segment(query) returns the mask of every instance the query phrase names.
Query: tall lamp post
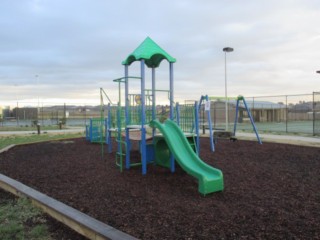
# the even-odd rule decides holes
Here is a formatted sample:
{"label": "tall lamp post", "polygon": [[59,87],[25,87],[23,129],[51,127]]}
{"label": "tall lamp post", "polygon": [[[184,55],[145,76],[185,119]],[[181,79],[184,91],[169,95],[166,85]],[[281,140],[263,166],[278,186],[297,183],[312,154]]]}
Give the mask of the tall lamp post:
{"label": "tall lamp post", "polygon": [[225,51],[225,112],[226,118],[225,116],[226,122],[226,131],[228,131],[228,104],[227,87],[227,63],[226,58],[227,52],[233,52],[234,50],[233,48],[229,47],[225,47],[226,48],[223,48],[224,53]]}
{"label": "tall lamp post", "polygon": [[36,75],[35,75],[37,87],[38,96],[38,100],[37,113],[37,120],[39,124],[39,116],[40,112],[39,99],[39,78],[38,77],[40,76]]}

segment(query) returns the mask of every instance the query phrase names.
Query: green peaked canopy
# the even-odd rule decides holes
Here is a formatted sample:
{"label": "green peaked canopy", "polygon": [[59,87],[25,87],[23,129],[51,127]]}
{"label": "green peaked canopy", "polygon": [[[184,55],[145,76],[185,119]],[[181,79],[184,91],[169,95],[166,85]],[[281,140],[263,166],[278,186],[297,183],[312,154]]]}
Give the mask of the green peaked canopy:
{"label": "green peaked canopy", "polygon": [[145,60],[145,64],[150,68],[154,68],[158,67],[163,59],[167,59],[168,61],[173,63],[176,62],[176,59],[172,57],[154,42],[151,38],[147,37],[134,51],[134,52],[129,55],[122,63],[124,65],[130,65],[132,62],[137,61],[143,59]]}

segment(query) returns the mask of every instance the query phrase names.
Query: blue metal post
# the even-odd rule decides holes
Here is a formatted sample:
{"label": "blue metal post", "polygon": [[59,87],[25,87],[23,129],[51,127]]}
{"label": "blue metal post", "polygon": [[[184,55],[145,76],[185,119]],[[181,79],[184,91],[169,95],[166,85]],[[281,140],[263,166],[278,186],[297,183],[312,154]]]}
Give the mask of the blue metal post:
{"label": "blue metal post", "polygon": [[104,127],[105,133],[104,131],[105,135],[105,139],[104,140],[107,145],[109,142],[109,126],[108,121],[109,123],[108,114],[108,110],[110,103],[108,103],[107,108],[107,117],[104,118]]}
{"label": "blue metal post", "polygon": [[170,119],[173,120],[174,116],[174,92],[173,75],[173,63],[170,62],[169,64],[170,72]]}
{"label": "blue metal post", "polygon": [[[199,111],[200,113],[202,103],[204,98],[205,98],[205,96],[201,96],[200,99],[199,104],[198,105]],[[207,96],[207,95],[206,94],[206,96]]]}
{"label": "blue metal post", "polygon": [[[170,84],[169,82],[170,88],[170,119],[173,120],[174,118],[174,95],[173,72],[173,63],[171,62],[169,63],[170,79]],[[171,172],[175,172],[175,163],[174,158],[172,153],[171,152],[170,159],[170,168]]]}
{"label": "blue metal post", "polygon": [[[117,137],[118,143],[117,152],[122,154],[122,145],[120,141],[121,141],[121,108],[120,101],[118,102],[117,111]],[[120,86],[120,83],[119,84]]]}
{"label": "blue metal post", "polygon": [[[152,68],[152,120],[155,120],[156,118],[156,93],[155,88],[156,90],[155,75],[155,68]],[[156,132],[156,128],[153,128],[152,133],[153,138]]]}
{"label": "blue metal post", "polygon": [[[216,151],[215,150],[214,142],[214,138],[212,128],[211,114],[211,110],[210,108],[207,112],[207,118],[209,127],[210,143],[210,147],[212,152]],[[207,94],[205,97],[206,101],[209,101],[209,98]],[[210,107],[211,109],[211,106]]]}
{"label": "blue metal post", "polygon": [[90,136],[89,134],[90,138],[90,143],[93,139],[93,121],[91,117],[90,122],[89,132]]}
{"label": "blue metal post", "polygon": [[256,127],[251,114],[249,108],[248,108],[245,100],[243,97],[243,101],[247,111],[252,125],[256,135],[257,139],[260,145],[261,143],[262,145],[262,142],[257,131]]}
{"label": "blue metal post", "polygon": [[196,142],[196,146],[197,150],[196,152],[199,156],[200,149],[200,145],[199,130],[199,114],[198,103],[199,102],[195,101],[195,126]]}
{"label": "blue metal post", "polygon": [[145,123],[146,119],[145,110],[145,62],[142,58],[141,63],[141,114],[141,148],[142,168],[142,173],[144,176],[147,172],[146,150],[146,134]]}
{"label": "blue metal post", "polygon": [[128,69],[128,65],[125,65],[125,132],[126,150],[126,169],[130,169],[130,150],[131,148],[130,143],[129,128],[127,127],[129,124],[129,101],[128,97],[129,91],[129,86]]}
{"label": "blue metal post", "polygon": [[112,151],[112,142],[111,133],[112,135],[111,130],[111,121],[112,117],[111,110],[112,107],[110,106],[110,102],[108,105],[108,141],[107,139],[108,143],[107,141],[108,147],[108,152],[111,153]]}
{"label": "blue metal post", "polygon": [[236,108],[236,112],[234,126],[233,136],[237,135],[236,134],[236,131],[238,119],[239,105],[239,101],[241,100],[237,99]]}

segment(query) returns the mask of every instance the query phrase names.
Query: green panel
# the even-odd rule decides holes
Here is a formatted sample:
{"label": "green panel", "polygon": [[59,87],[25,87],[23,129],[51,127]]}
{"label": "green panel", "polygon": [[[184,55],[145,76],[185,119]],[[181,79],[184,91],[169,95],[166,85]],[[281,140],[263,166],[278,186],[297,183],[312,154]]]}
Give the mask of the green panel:
{"label": "green panel", "polygon": [[184,134],[177,124],[171,120],[167,119],[163,124],[157,120],[151,121],[151,126],[158,128],[163,135],[169,148],[175,159],[184,170],[190,175],[198,179],[198,188],[199,192],[205,195],[213,192],[222,191],[224,187],[223,184],[223,176],[222,172],[218,169],[212,167],[201,160],[193,150]]}
{"label": "green panel", "polygon": [[163,167],[170,168],[170,151],[165,140],[162,136],[156,136],[154,139],[155,158],[156,164],[161,166]]}
{"label": "green panel", "polygon": [[132,62],[137,61],[143,59],[145,60],[145,64],[150,68],[154,68],[158,67],[163,59],[165,59],[169,61],[170,62],[176,62],[176,59],[172,57],[165,51],[154,42],[151,38],[147,37],[134,51],[134,52],[129,55],[122,63],[124,65],[130,65]]}

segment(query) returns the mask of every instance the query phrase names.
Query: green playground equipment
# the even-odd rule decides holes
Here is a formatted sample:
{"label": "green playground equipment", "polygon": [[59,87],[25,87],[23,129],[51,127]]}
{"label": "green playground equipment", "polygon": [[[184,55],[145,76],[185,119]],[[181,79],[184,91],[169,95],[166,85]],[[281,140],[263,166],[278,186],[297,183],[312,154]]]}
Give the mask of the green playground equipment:
{"label": "green playground equipment", "polygon": [[[199,192],[205,195],[214,192],[223,190],[223,175],[221,171],[210,166],[203,162],[199,157],[199,142],[198,103],[180,105],[174,102],[173,79],[173,65],[176,60],[167,53],[154,42],[151,38],[147,37],[123,62],[125,76],[114,80],[118,85],[119,99],[116,108],[116,143],[117,141],[116,164],[122,172],[124,167],[129,170],[132,166],[142,166],[142,174],[147,174],[147,163],[155,162],[159,165],[167,167],[173,172],[175,171],[175,163],[177,163],[190,175],[196,178],[199,183]],[[155,71],[163,60],[167,60],[169,64],[169,90],[156,89]],[[132,141],[138,141],[141,157],[141,161],[137,163],[132,163],[130,157],[130,153],[132,146]],[[136,61],[140,61],[140,76],[135,77],[129,76],[129,66]],[[160,93],[168,94],[168,106],[157,106],[157,95]],[[140,82],[140,91],[137,93],[132,93],[129,88],[131,80]],[[151,89],[146,89],[146,73],[145,66],[151,69]],[[124,96],[120,93],[124,87]],[[120,99],[125,99],[123,106]],[[110,129],[110,120],[108,121],[108,129]]]}
{"label": "green playground equipment", "polygon": [[163,135],[165,142],[158,142],[155,146],[156,151],[164,152],[162,150],[168,148],[173,155],[175,159],[184,170],[190,175],[194,177],[198,180],[198,190],[201,194],[205,195],[214,192],[218,191],[222,191],[224,187],[223,182],[223,175],[221,171],[203,162],[196,153],[195,153],[180,127],[176,123],[171,120],[167,119],[164,123],[160,123],[159,121],[155,120],[151,122],[151,126],[158,128]]}
{"label": "green playground equipment", "polygon": [[[174,119],[186,138],[188,143],[195,153],[199,156],[199,136],[198,119],[199,111],[198,113],[197,103],[186,103],[182,105],[176,102],[176,118]],[[170,150],[167,145],[166,141],[162,135],[156,135],[153,140],[153,143],[155,147],[155,158],[156,164],[170,169],[171,163],[171,154]],[[164,122],[167,120],[165,119],[159,122]]]}

